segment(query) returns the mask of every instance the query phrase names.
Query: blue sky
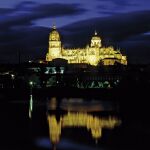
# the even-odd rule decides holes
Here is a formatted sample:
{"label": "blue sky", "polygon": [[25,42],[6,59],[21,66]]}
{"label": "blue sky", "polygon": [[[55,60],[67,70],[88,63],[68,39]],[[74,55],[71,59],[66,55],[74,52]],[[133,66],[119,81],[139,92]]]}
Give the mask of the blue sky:
{"label": "blue sky", "polygon": [[131,62],[140,63],[146,62],[150,62],[148,56],[150,47],[148,43],[150,38],[150,0],[32,0],[28,1],[20,0],[0,0],[0,50],[1,54],[0,58],[0,62],[11,61],[15,61],[17,56],[18,49],[21,50],[23,59],[26,60],[30,58],[35,58],[44,57],[47,50],[48,36],[50,31],[50,27],[55,23],[64,38],[64,45],[71,46],[75,46],[82,47],[88,43],[90,39],[88,38],[94,31],[96,29],[103,39],[103,43],[107,45],[113,44],[112,45],[121,49],[128,55]]}

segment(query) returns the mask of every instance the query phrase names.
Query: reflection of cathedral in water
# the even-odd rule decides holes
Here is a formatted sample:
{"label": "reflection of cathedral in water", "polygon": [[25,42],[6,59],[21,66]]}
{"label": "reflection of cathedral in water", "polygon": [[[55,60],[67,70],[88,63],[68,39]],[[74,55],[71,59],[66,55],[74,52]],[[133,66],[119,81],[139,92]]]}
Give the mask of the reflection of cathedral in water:
{"label": "reflection of cathedral in water", "polygon": [[[49,128],[49,134],[51,143],[55,145],[56,144],[60,141],[61,133],[62,133],[62,129],[69,128],[73,128],[71,129],[78,128],[82,128],[80,129],[86,128],[89,133],[90,133],[92,138],[96,140],[96,141],[102,137],[102,129],[112,129],[116,126],[119,126],[121,122],[117,117],[111,116],[103,117],[98,115],[94,115],[91,113],[94,112],[99,112],[104,110],[101,110],[98,111],[98,106],[97,108],[98,103],[95,103],[95,111],[94,110],[94,104],[92,107],[91,104],[92,104],[91,101],[88,109],[81,103],[85,104],[84,103],[81,99],[75,104],[74,100],[70,102],[68,100],[68,104],[66,106],[66,100],[65,102],[66,108],[64,108],[64,105],[65,104],[61,104],[60,108],[66,113],[64,114],[60,114],[58,118],[58,115],[53,113],[52,114],[49,112],[47,117]],[[55,111],[58,112],[58,110],[56,110],[57,106],[57,102],[55,98],[54,99],[53,97],[49,103],[49,110]],[[79,109],[77,109],[77,106],[79,106]],[[100,109],[104,106],[100,106]],[[91,105],[92,109],[90,109],[90,107]],[[84,106],[84,112],[83,110],[82,106],[83,108]],[[92,112],[91,111],[90,113],[90,110],[92,110]],[[76,101],[78,100],[76,99],[75,99]],[[62,105],[63,105],[63,107],[61,107]],[[74,107],[75,109],[72,108]]]}
{"label": "reflection of cathedral in water", "polygon": [[93,138],[96,139],[100,138],[102,135],[102,130],[103,128],[112,129],[116,126],[120,124],[121,122],[121,121],[114,117],[110,117],[110,116],[106,118],[107,117],[103,118],[102,116],[102,118],[95,116],[92,115],[87,113],[79,112],[69,112],[65,115],[60,117],[59,121],[58,122],[55,115],[48,115],[48,119],[49,129],[50,139],[53,144],[55,144],[59,142],[60,141],[61,131],[64,128],[70,127],[71,128],[80,127],[84,127],[89,131],[90,131]]}

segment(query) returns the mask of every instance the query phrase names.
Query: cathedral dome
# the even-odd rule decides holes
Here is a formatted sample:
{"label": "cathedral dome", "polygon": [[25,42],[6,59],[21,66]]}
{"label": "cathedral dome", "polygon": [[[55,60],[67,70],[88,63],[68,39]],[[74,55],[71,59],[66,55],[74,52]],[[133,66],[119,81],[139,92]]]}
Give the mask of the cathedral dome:
{"label": "cathedral dome", "polygon": [[49,40],[52,41],[60,41],[60,36],[57,30],[56,31],[56,26],[54,26],[53,25],[52,30],[49,35]]}

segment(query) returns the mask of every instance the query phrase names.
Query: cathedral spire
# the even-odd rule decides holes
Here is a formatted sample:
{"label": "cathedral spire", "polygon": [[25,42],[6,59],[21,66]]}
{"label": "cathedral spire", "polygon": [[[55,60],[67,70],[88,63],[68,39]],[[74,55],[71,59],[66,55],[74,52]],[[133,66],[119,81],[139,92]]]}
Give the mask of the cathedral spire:
{"label": "cathedral spire", "polygon": [[56,30],[56,24],[54,20],[52,23],[52,29],[55,30]]}
{"label": "cathedral spire", "polygon": [[95,29],[95,34],[93,35],[97,36],[97,31]]}
{"label": "cathedral spire", "polygon": [[52,29],[56,30],[54,29],[56,29],[56,25],[54,24],[53,23]]}

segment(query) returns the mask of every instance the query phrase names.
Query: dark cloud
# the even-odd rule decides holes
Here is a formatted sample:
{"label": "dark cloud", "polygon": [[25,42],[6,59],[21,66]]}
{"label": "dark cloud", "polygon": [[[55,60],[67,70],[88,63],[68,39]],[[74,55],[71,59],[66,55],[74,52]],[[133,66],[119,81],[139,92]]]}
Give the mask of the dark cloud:
{"label": "dark cloud", "polygon": [[[15,6],[15,10],[19,10],[24,11],[22,10],[28,11],[33,9],[31,8],[34,8],[39,7],[39,3],[38,3],[31,1],[26,1],[22,2],[18,4]],[[42,5],[43,5],[43,4],[42,3]]]}
{"label": "dark cloud", "polygon": [[86,10],[82,8],[81,9],[79,4],[62,4],[58,3],[46,4],[40,4],[33,2],[23,2],[21,3],[16,6],[16,10],[21,11],[27,11],[32,13],[32,15],[41,17],[53,16],[57,16],[72,15],[80,13],[82,13]]}
{"label": "dark cloud", "polygon": [[0,16],[1,18],[3,14],[4,15],[9,14],[13,12],[13,9],[9,8],[0,8]]}
{"label": "dark cloud", "polygon": [[100,14],[101,15],[107,15],[107,16],[120,14],[120,13],[113,11],[105,10],[102,10],[98,11]]}
{"label": "dark cloud", "polygon": [[97,7],[98,12],[102,15],[112,15],[117,14],[123,12],[127,12],[132,10],[133,12],[133,8],[137,7],[138,8],[140,7],[138,3],[136,2],[131,1],[133,0],[98,0],[99,2],[98,6]]}
{"label": "dark cloud", "polygon": [[59,4],[55,3],[51,4],[40,4],[32,2],[25,2],[18,4],[14,9],[8,10],[10,9],[0,8],[0,12],[2,12],[6,14],[7,12],[7,15],[3,16],[0,13],[0,18],[1,18],[0,22],[0,26],[1,30],[15,26],[22,25],[32,25],[33,21],[49,17],[67,16],[79,14],[84,12],[86,10],[84,9],[79,7],[79,5],[75,4]]}
{"label": "dark cloud", "polygon": [[122,13],[132,12],[136,10],[137,12],[137,10],[141,10],[141,7],[139,3],[137,2],[139,1],[125,0],[98,0],[99,2],[99,4],[97,6],[97,12],[98,12],[100,16],[107,16],[116,15]]}
{"label": "dark cloud", "polygon": [[115,4],[119,6],[129,6],[133,5],[133,4],[131,0],[107,0],[110,1]]}
{"label": "dark cloud", "polygon": [[99,2],[110,2],[118,6],[124,6],[122,7],[127,6],[134,6],[137,4],[131,0],[96,0]]}

